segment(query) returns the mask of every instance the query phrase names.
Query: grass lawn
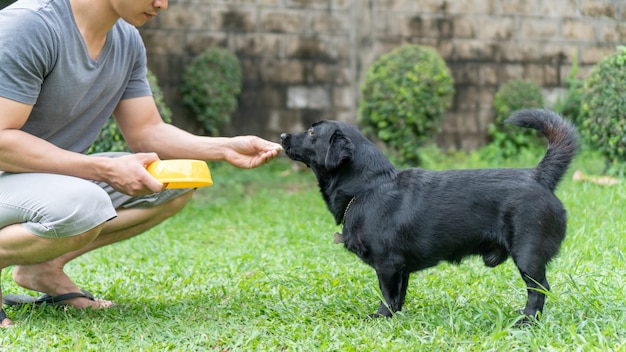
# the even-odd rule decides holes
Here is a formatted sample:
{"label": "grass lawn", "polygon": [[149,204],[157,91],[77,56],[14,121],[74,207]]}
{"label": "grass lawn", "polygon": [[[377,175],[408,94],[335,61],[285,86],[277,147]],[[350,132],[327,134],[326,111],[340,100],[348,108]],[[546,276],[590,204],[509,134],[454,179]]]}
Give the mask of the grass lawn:
{"label": "grass lawn", "polygon": [[[541,323],[527,328],[512,328],[518,316],[515,312],[525,304],[526,294],[523,282],[511,260],[495,268],[485,268],[480,258],[471,258],[456,266],[444,264],[412,275],[404,310],[390,319],[366,319],[367,315],[374,312],[381,297],[374,271],[341,246],[333,244],[333,232],[338,231],[324,205],[311,171],[294,172],[289,161],[280,159],[255,170],[238,170],[226,165],[211,165],[215,186],[198,190],[193,201],[182,213],[141,236],[88,254],[67,265],[68,274],[82,287],[100,297],[117,302],[113,309],[83,311],[46,306],[37,308],[5,308],[18,325],[0,332],[0,349],[14,351],[52,350],[137,351],[250,351],[538,351],[626,351],[626,214],[624,210],[626,183],[610,187],[571,181],[573,169],[599,174],[600,164],[592,154],[583,152],[557,190],[569,213],[569,231],[560,254],[547,269],[551,289]],[[529,157],[504,163],[487,163],[472,155],[429,159],[428,168],[517,166],[533,167],[538,159]],[[4,293],[28,293],[11,282],[10,268],[1,273]]]}

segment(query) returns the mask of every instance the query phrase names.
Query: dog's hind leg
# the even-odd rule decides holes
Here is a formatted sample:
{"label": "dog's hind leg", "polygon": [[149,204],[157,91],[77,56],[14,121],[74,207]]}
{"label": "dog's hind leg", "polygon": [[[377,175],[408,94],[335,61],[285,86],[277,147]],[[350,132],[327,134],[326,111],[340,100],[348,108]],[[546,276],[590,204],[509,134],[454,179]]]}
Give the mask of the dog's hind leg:
{"label": "dog's hind leg", "polygon": [[410,272],[405,272],[392,268],[382,267],[384,268],[376,268],[379,284],[379,286],[385,301],[381,303],[377,311],[373,316],[381,316],[390,317],[392,314],[401,310],[405,300],[410,274]]}
{"label": "dog's hind leg", "polygon": [[524,230],[515,234],[510,255],[516,264],[523,279],[527,286],[528,300],[522,312],[527,317],[519,323],[525,324],[539,317],[543,311],[546,295],[550,288],[546,277],[546,268],[548,263],[558,252],[566,230],[566,222],[565,211],[555,206],[551,207],[538,207],[540,216],[536,222],[517,220],[517,228]]}
{"label": "dog's hind leg", "polygon": [[534,261],[539,258],[527,257],[520,258],[513,257],[514,260],[525,283],[526,283],[528,298],[526,305],[522,312],[527,318],[522,321],[522,323],[527,323],[531,321],[529,318],[533,318],[537,319],[541,313],[542,313],[545,301],[545,293],[551,289],[546,278],[546,263]]}

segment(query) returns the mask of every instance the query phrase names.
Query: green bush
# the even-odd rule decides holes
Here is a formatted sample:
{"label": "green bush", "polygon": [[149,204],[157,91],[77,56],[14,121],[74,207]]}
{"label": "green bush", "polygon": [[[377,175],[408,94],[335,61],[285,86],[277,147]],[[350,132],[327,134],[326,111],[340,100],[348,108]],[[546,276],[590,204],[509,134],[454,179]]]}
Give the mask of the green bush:
{"label": "green bush", "polygon": [[578,72],[578,64],[575,56],[572,68],[566,79],[567,90],[564,96],[556,101],[553,108],[554,111],[560,114],[572,122],[577,126],[581,126],[583,117],[581,109],[584,86],[584,80],[575,78]]}
{"label": "green bush", "polygon": [[538,146],[545,146],[545,141],[539,137],[535,130],[504,124],[504,120],[508,117],[515,111],[526,108],[544,107],[544,102],[541,87],[533,82],[522,80],[513,80],[503,84],[494,96],[493,105],[495,112],[495,123],[489,124],[487,133],[490,139],[488,147],[493,153],[495,157],[508,158],[519,154],[521,150],[525,149],[534,148]]}
{"label": "green bush", "polygon": [[[87,153],[114,152],[118,152],[123,151],[130,152],[130,149],[124,140],[122,135],[117,125],[112,117],[110,117],[98,136],[96,140]],[[147,76],[153,95],[156,104],[159,112],[164,121],[171,124],[171,111],[165,103],[164,100],[163,94],[158,84],[156,76],[148,70]]]}
{"label": "green bush", "polygon": [[581,133],[585,141],[591,146],[598,149],[611,165],[612,171],[623,172],[626,158],[626,47],[619,46],[616,53],[604,58],[594,66],[584,85],[584,91],[582,99],[582,112],[584,116]]}
{"label": "green bush", "polygon": [[420,163],[418,148],[424,145],[439,129],[441,120],[445,112],[450,106],[454,90],[453,80],[444,61],[436,51],[429,47],[411,44],[398,47],[377,59],[367,70],[361,89],[361,99],[359,103],[359,122],[363,125],[366,132],[372,133],[396,153],[401,162],[416,165]]}
{"label": "green bush", "polygon": [[195,58],[184,71],[180,87],[183,103],[190,108],[206,132],[210,135],[218,135],[221,128],[229,123],[231,119],[231,114],[237,109],[237,97],[241,91],[242,72],[239,60],[235,54],[225,48],[209,48]]}

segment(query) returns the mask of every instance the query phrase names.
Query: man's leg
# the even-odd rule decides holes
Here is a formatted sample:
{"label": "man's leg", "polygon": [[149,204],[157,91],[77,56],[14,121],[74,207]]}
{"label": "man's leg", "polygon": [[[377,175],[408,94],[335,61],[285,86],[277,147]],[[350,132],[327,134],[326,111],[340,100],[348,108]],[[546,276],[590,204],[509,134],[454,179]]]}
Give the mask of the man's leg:
{"label": "man's leg", "polygon": [[[77,246],[68,252],[61,253],[42,262],[22,262],[13,271],[13,278],[17,284],[28,289],[46,293],[52,296],[73,292],[80,292],[80,290],[63,271],[65,264],[83,254],[95,249],[133,237],[153,227],[182,210],[191,198],[194,192],[190,191],[175,198],[151,208],[139,209],[135,208],[119,209],[117,218],[104,223],[98,236],[92,241]],[[79,308],[92,307],[99,308],[111,306],[112,302],[101,300],[94,301],[81,297],[63,301],[67,304]]]}
{"label": "man's leg", "polygon": [[[46,262],[72,251],[79,250],[97,238],[103,229],[106,221],[115,217],[116,213],[109,196],[102,188],[88,181],[68,176],[51,174],[29,173],[18,174],[0,173],[0,270],[12,265],[31,265]],[[6,326],[10,319],[3,319],[0,326]]]}
{"label": "man's leg", "polygon": [[[84,233],[75,236],[58,238],[48,238],[35,235],[24,229],[21,224],[15,224],[0,229],[0,270],[6,267],[17,263],[26,265],[44,262],[56,257],[61,256],[69,250],[72,251],[78,250],[94,240],[102,230],[103,225],[98,226]],[[0,323],[0,327],[4,327],[12,325],[12,321],[6,317]],[[2,297],[2,292],[0,288],[0,302]]]}

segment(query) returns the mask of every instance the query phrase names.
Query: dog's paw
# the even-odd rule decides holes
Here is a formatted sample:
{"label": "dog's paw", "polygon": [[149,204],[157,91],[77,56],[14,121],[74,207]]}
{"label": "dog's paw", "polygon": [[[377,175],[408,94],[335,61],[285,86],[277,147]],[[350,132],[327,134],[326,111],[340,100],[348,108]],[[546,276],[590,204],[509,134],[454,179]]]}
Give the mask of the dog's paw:
{"label": "dog's paw", "polygon": [[516,312],[523,316],[521,317],[515,322],[514,327],[518,328],[522,328],[534,326],[538,324],[541,313],[539,312],[538,311],[536,315],[532,316],[525,314],[523,309],[516,310],[518,311]]}
{"label": "dog's paw", "polygon": [[393,317],[394,313],[390,311],[384,303],[381,303],[380,307],[379,308],[376,312],[369,315],[367,316],[370,318],[389,318]]}
{"label": "dog's paw", "polygon": [[527,316],[524,316],[519,319],[514,323],[513,327],[516,328],[528,328],[536,325],[540,322],[535,318]]}

